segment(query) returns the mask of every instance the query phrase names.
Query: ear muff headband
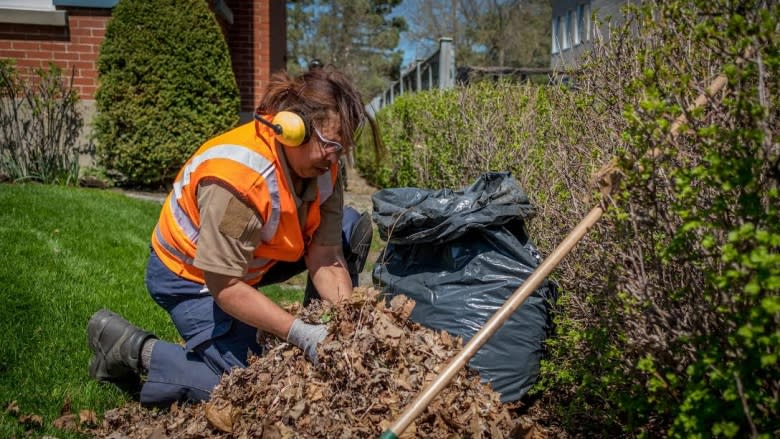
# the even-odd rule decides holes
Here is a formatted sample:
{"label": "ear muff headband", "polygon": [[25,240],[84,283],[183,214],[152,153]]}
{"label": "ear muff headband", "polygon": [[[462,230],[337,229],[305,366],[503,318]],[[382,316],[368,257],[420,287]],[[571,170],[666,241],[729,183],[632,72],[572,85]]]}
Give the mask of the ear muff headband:
{"label": "ear muff headband", "polygon": [[276,139],[281,143],[287,146],[296,147],[306,142],[310,136],[310,130],[304,117],[292,111],[279,111],[270,122],[260,115],[255,114],[255,119],[260,122],[269,127],[274,131]]}

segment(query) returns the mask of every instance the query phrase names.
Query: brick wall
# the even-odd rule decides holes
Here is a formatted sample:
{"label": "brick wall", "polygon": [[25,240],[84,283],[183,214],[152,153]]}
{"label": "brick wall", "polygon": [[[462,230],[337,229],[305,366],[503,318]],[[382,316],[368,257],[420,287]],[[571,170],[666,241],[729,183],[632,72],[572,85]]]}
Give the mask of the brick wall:
{"label": "brick wall", "polygon": [[66,8],[68,16],[68,27],[6,23],[0,25],[0,58],[14,58],[21,74],[28,74],[28,68],[47,67],[51,61],[61,67],[69,76],[72,71],[74,75],[74,86],[79,92],[81,99],[93,100],[97,84],[96,62],[100,45],[104,36],[107,22],[110,17],[110,9]]}
{"label": "brick wall", "polygon": [[[27,67],[45,67],[53,61],[69,73],[74,69],[74,84],[83,100],[93,100],[97,84],[96,62],[99,50],[111,12],[109,9],[71,8],[58,8],[67,11],[68,26],[52,26],[6,23],[0,24],[0,58],[11,58],[16,60],[21,72],[28,73]],[[250,114],[259,101],[264,86],[273,72],[284,69],[286,64],[286,2],[282,0],[226,0],[234,18],[233,24],[221,22],[231,54],[233,67],[241,97],[241,112]]]}
{"label": "brick wall", "polygon": [[273,72],[284,69],[286,65],[286,2],[281,0],[227,0],[227,4],[233,12],[234,21],[232,25],[226,26],[226,38],[231,51],[233,67],[241,97],[241,113],[250,113],[258,103],[265,85]]}

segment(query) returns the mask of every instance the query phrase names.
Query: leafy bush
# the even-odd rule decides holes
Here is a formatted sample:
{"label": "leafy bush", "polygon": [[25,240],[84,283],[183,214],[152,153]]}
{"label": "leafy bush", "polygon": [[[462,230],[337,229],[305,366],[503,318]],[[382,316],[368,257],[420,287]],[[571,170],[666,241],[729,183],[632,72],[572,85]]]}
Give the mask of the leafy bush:
{"label": "leafy bush", "polygon": [[[611,40],[597,43],[589,60],[575,77],[576,90],[495,84],[404,97],[378,114],[390,153],[378,161],[362,150],[358,165],[376,172],[381,186],[461,187],[485,170],[511,169],[540,210],[530,232],[545,255],[575,226],[596,201],[608,209],[606,215],[554,272],[563,292],[556,317],[556,335],[548,345],[549,354],[534,395],[549,414],[547,421],[564,425],[571,434],[587,436],[768,437],[780,435],[780,369],[778,363],[780,308],[780,151],[777,146],[780,55],[777,32],[780,10],[777,2],[718,0],[649,1],[628,10],[625,27],[611,29]],[[703,107],[693,110],[692,103],[721,71],[729,80],[725,90],[709,97]],[[613,154],[618,158],[594,174],[593,182],[611,182],[611,192],[597,193],[588,175]],[[676,135],[671,134],[671,127],[682,114],[686,119]]]}
{"label": "leafy bush", "polygon": [[[585,330],[589,337],[601,334],[605,352],[614,352],[612,367],[578,390],[579,395],[608,395],[619,424],[632,431],[679,436],[777,436],[780,382],[777,364],[780,312],[780,221],[778,192],[780,151],[776,147],[778,111],[776,97],[771,97],[779,87],[780,56],[776,39],[780,10],[776,2],[695,1],[649,3],[629,10],[629,26],[617,33],[585,72],[589,88],[597,91],[609,114],[624,113],[624,148],[618,156],[626,177],[614,198],[608,224],[614,232],[613,248],[600,256],[613,258],[614,288],[604,296],[599,321]],[[691,111],[692,103],[719,71],[728,77],[727,89],[708,98],[704,107]],[[604,360],[594,355],[573,357],[581,352],[567,350],[561,357],[589,367]],[[671,128],[680,114],[687,118],[676,136]],[[612,64],[600,61],[621,58]]]}
{"label": "leafy bush", "polygon": [[136,0],[119,2],[109,23],[98,61],[99,87],[96,96],[98,113],[95,122],[98,159],[106,169],[120,172],[125,178],[124,184],[151,186],[169,184],[184,161],[204,140],[234,126],[238,122],[239,97],[227,46],[217,21],[204,0]]}
{"label": "leafy bush", "polygon": [[79,97],[72,85],[72,76],[68,82],[63,78],[61,69],[53,64],[47,69],[34,69],[28,80],[20,76],[11,60],[0,60],[0,173],[13,180],[33,180],[45,183],[76,184],[79,172],[77,140],[83,125],[83,118],[77,107]]}

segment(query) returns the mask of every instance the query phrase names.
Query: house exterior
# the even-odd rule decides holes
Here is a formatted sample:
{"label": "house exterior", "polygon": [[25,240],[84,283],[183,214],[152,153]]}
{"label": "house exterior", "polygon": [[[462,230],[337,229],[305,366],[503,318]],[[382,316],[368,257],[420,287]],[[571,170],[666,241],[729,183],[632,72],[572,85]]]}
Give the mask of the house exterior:
{"label": "house exterior", "polygon": [[[623,15],[620,8],[631,0],[551,0],[552,20],[551,67],[554,70],[563,70],[576,68],[584,54],[591,48],[595,37],[609,38],[609,23],[616,24],[622,21]],[[600,23],[600,27],[596,28],[595,22]]]}
{"label": "house exterior", "polygon": [[[94,97],[97,86],[97,57],[112,10],[119,0],[0,0],[0,58],[13,58],[22,70],[26,68],[45,67],[52,61],[68,73],[74,68],[74,86],[79,92],[85,112],[85,120],[90,120],[94,110]],[[242,120],[248,120],[260,97],[261,91],[273,72],[284,69],[286,62],[286,2],[282,0],[208,0],[220,23],[230,50],[233,69],[240,93]]]}

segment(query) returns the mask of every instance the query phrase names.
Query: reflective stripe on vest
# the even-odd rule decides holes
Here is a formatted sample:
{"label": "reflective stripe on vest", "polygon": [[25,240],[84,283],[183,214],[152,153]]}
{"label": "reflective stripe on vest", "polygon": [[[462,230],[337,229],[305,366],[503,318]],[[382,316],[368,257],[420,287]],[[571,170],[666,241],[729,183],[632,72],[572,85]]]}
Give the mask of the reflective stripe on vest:
{"label": "reflective stripe on vest", "polygon": [[[258,124],[245,124],[201,146],[180,171],[161,213],[160,221],[153,234],[153,244],[164,264],[178,275],[197,282],[204,282],[203,272],[193,265],[198,245],[200,225],[196,185],[206,181],[222,180],[234,191],[234,195],[254,209],[262,222],[259,235],[260,241],[247,264],[244,280],[251,284],[257,283],[277,261],[292,261],[302,255],[321,219],[318,208],[311,205],[304,226],[296,216],[295,201],[276,149],[272,142],[273,134]],[[329,172],[317,177],[317,198],[320,205],[332,196],[338,173],[338,165],[332,164]]]}
{"label": "reflective stripe on vest", "polygon": [[159,229],[159,225],[157,225],[154,230],[154,233],[160,245],[167,251],[184,262],[191,265],[193,264],[194,260],[186,255],[182,253],[175,247],[169,244],[164,238],[161,233]]}
{"label": "reflective stripe on vest", "polygon": [[[180,229],[194,245],[197,241],[199,231],[176,201],[182,197],[182,188],[188,185],[190,181],[190,175],[204,162],[211,159],[227,159],[241,164],[261,175],[265,180],[268,186],[272,206],[271,215],[266,224],[262,226],[260,235],[262,240],[267,241],[271,240],[275,234],[279,224],[280,206],[279,188],[274,164],[258,153],[239,145],[220,145],[213,147],[194,157],[184,168],[180,181],[176,181],[173,187],[174,195],[171,200],[172,215]],[[329,187],[332,194],[332,186],[329,174],[325,174],[328,178]],[[320,185],[321,179],[317,179]]]}

